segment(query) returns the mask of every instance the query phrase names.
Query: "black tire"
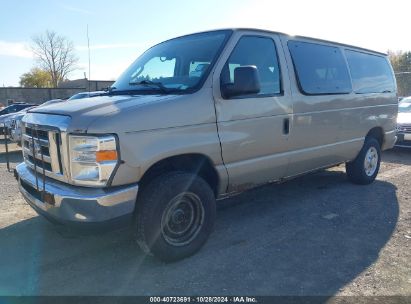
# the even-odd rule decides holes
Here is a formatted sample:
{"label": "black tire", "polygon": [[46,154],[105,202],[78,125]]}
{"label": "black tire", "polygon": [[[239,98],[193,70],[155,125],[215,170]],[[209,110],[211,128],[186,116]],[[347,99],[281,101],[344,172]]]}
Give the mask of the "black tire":
{"label": "black tire", "polygon": [[135,219],[136,239],[141,248],[145,253],[150,254],[166,262],[176,261],[192,255],[202,247],[213,230],[216,213],[216,205],[214,193],[208,184],[202,178],[190,173],[180,172],[172,172],[157,177],[142,189],[138,196]]}
{"label": "black tire", "polygon": [[[373,137],[365,138],[365,142],[361,150],[355,160],[346,163],[346,173],[350,181],[355,184],[366,185],[372,183],[375,179],[378,173],[380,167],[381,155],[381,150],[379,142]],[[367,167],[365,163],[367,155],[367,153],[371,153],[376,155],[377,159],[375,164],[373,159],[373,164],[370,163],[370,166]]]}

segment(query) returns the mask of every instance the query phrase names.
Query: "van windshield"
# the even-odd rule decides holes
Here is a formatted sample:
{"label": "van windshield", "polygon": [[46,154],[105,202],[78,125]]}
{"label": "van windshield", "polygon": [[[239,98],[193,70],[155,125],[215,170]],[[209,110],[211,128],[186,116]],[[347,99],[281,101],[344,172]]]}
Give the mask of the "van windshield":
{"label": "van windshield", "polygon": [[191,92],[201,86],[215,62],[217,57],[232,31],[215,31],[211,32],[190,35],[166,41],[151,48],[141,55],[119,78],[111,87],[109,90],[112,94],[124,92],[133,92],[149,94],[186,93]]}

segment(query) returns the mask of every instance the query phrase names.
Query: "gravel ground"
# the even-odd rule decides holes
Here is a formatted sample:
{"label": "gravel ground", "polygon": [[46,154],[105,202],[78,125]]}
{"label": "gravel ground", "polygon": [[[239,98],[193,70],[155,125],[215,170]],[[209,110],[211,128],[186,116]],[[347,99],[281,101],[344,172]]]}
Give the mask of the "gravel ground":
{"label": "gravel ground", "polygon": [[[22,149],[16,144],[17,143],[11,142],[9,139],[8,144],[8,149],[10,152],[19,151]],[[6,151],[5,144],[4,146],[5,140],[2,138],[0,140],[0,153],[4,153]],[[2,136],[0,134],[0,136],[1,138]]]}
{"label": "gravel ground", "polygon": [[[411,151],[395,149],[384,153],[379,179],[370,186],[356,186],[347,182],[343,166],[304,176],[280,185],[268,185],[219,202],[216,228],[210,239],[197,255],[169,265],[144,255],[133,241],[131,229],[100,233],[72,232],[51,224],[34,213],[22,199],[13,176],[5,170],[4,157],[0,156],[0,295],[240,295],[374,295],[378,296],[403,295],[411,296],[411,209],[410,205]],[[20,161],[19,153],[12,156],[13,165]]]}

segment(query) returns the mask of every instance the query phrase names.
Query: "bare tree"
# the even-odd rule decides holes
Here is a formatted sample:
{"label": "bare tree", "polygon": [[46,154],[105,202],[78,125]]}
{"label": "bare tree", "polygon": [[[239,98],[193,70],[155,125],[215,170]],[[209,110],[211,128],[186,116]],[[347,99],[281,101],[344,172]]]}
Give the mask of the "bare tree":
{"label": "bare tree", "polygon": [[78,59],[74,52],[74,46],[72,42],[65,37],[59,35],[53,31],[46,31],[44,34],[33,37],[33,44],[31,48],[33,53],[41,68],[50,73],[52,84],[53,87],[57,87],[60,82],[66,79],[69,73],[75,70]]}

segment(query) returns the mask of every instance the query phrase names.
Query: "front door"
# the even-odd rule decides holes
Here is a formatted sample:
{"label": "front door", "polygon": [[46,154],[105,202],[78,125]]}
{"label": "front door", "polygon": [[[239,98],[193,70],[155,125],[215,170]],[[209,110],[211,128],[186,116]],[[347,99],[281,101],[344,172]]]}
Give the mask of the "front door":
{"label": "front door", "polygon": [[[288,162],[288,144],[289,120],[292,113],[292,109],[288,79],[288,71],[283,56],[279,38],[276,34],[266,34],[240,33],[236,32],[233,36],[221,58],[216,68],[213,78],[213,94],[215,99],[218,130],[222,148],[223,159],[229,174],[229,191],[237,191],[269,181],[277,180],[285,175]],[[222,96],[221,87],[234,82],[234,71],[236,67],[254,65],[258,70],[261,87],[260,93],[256,94],[226,98]]]}

